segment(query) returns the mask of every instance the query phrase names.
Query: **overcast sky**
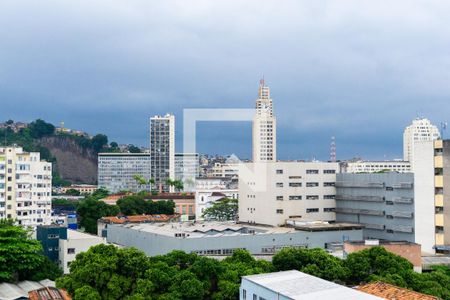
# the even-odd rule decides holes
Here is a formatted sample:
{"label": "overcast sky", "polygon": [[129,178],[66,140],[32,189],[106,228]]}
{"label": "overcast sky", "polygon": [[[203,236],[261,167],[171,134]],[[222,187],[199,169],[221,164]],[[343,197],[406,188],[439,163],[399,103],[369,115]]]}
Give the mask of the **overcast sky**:
{"label": "overcast sky", "polygon": [[[182,114],[184,108],[254,108],[259,79],[263,74],[270,87],[278,123],[278,159],[328,159],[331,136],[336,136],[338,160],[358,156],[370,159],[402,157],[402,130],[418,115],[427,117],[437,124],[450,119],[450,1],[364,1],[360,0],[312,1],[211,1],[91,1],[36,1],[2,0],[0,6],[0,120],[30,121],[40,117],[57,125],[62,119],[68,127],[108,135],[111,141],[148,146],[149,116],[173,112],[177,119],[177,150],[181,150]],[[197,151],[204,153],[236,154],[241,157],[251,157],[251,123],[199,123]]]}

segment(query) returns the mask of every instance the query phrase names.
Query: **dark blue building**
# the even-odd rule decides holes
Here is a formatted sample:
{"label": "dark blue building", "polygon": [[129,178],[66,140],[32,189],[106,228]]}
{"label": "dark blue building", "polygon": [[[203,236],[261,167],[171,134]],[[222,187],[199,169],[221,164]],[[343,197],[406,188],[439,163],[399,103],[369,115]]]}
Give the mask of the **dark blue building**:
{"label": "dark blue building", "polygon": [[43,251],[44,255],[48,257],[52,261],[57,263],[59,258],[59,239],[67,239],[67,227],[58,225],[43,225],[41,226],[37,226],[37,230],[36,235],[38,241],[40,241],[43,247]]}

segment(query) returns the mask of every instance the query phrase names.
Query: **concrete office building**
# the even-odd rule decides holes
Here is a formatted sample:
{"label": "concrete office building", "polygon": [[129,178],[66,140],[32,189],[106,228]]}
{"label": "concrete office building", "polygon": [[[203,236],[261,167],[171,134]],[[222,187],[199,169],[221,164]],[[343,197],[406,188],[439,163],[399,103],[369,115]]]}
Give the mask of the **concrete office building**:
{"label": "concrete office building", "polygon": [[258,98],[256,101],[256,113],[253,120],[252,132],[253,142],[253,162],[263,162],[267,161],[272,162],[276,161],[276,119],[273,113],[273,105],[272,100],[270,97],[270,89],[265,83],[264,78],[260,82],[258,93]]}
{"label": "concrete office building", "polygon": [[40,153],[36,152],[24,152],[22,148],[13,146],[14,147],[0,147],[0,219],[10,218],[15,219],[19,225],[29,226],[46,225],[51,223],[51,195],[52,167],[51,163],[40,160]]}
{"label": "concrete office building", "polygon": [[[417,118],[413,120],[412,124],[406,127],[404,131],[403,138],[403,157],[404,161],[412,162],[413,160],[415,150],[414,143],[420,141],[432,141],[438,139],[440,136],[439,129],[434,125],[428,119],[424,118]],[[412,164],[412,170],[414,167]]]}
{"label": "concrete office building", "polygon": [[155,116],[150,118],[150,143],[151,165],[151,176],[155,181],[156,189],[162,192],[173,192],[174,188],[166,184],[167,179],[175,180],[175,116],[171,114],[167,114],[164,116]]}
{"label": "concrete office building", "polygon": [[352,222],[361,224],[365,226],[363,233],[365,239],[377,239],[393,241],[407,241],[422,244],[422,251],[433,254],[434,240],[434,235],[430,233],[431,227],[427,219],[433,219],[433,214],[429,214],[429,197],[423,196],[420,185],[416,186],[415,174],[410,173],[392,173],[362,174],[338,174],[336,184],[336,221],[341,222]]}
{"label": "concrete office building", "polygon": [[174,249],[182,250],[188,253],[194,252],[200,255],[231,255],[235,249],[246,249],[252,254],[259,254],[272,255],[284,247],[325,248],[331,243],[342,242],[343,236],[351,240],[362,240],[362,227],[351,224],[305,224],[293,227],[271,227],[236,224],[232,222],[183,222],[181,223],[150,223],[118,225],[109,224],[106,230],[107,242],[127,247],[135,247],[143,251],[149,256],[162,255],[170,252]]}
{"label": "concrete office building", "polygon": [[221,200],[225,198],[234,199],[238,199],[238,190],[237,181],[227,177],[216,177],[212,178],[198,178],[196,181],[195,198],[196,216],[196,220],[203,220],[203,214],[204,210],[210,207],[217,201]]}
{"label": "concrete office building", "polygon": [[338,163],[320,162],[292,162],[240,163],[239,174],[239,222],[277,226],[284,225],[287,219],[293,218],[308,221],[335,221],[335,190],[336,174],[339,169]]}
{"label": "concrete office building", "polygon": [[199,155],[196,153],[175,153],[175,180],[181,180],[183,183],[185,192],[193,192],[195,189],[195,183],[196,177],[198,177],[200,172],[199,165]]}
{"label": "concrete office building", "polygon": [[398,172],[400,173],[411,172],[411,165],[409,161],[401,161],[397,160],[387,161],[364,161],[361,160],[357,161],[350,161],[341,163],[341,173],[372,173],[385,171]]}
{"label": "concrete office building", "polygon": [[434,143],[434,149],[435,191],[435,213],[436,249],[437,252],[446,253],[450,253],[450,140],[436,140]]}
{"label": "concrete office building", "polygon": [[139,185],[134,178],[135,174],[141,176],[147,179],[150,179],[150,155],[145,153],[98,153],[98,187],[106,189],[112,193],[116,193],[120,191],[128,191],[137,192],[143,190],[150,190],[150,185]]}
{"label": "concrete office building", "polygon": [[322,299],[345,300],[352,299],[359,300],[379,300],[384,299],[341,285],[295,270],[271,273],[259,274],[243,276],[240,288],[240,300],[313,300]]}

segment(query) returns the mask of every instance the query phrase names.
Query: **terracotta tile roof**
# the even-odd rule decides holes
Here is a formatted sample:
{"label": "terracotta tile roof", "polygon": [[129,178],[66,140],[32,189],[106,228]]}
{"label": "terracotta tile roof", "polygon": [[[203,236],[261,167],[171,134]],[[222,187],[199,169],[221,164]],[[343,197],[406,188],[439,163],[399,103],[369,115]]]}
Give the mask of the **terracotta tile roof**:
{"label": "terracotta tile roof", "polygon": [[424,294],[399,287],[387,283],[381,282],[375,282],[356,287],[357,290],[380,297],[390,300],[437,300],[441,298],[433,296]]}
{"label": "terracotta tile roof", "polygon": [[154,215],[145,215],[123,216],[115,216],[101,217],[100,221],[111,224],[112,223],[116,224],[133,223],[137,223],[160,222],[167,222],[173,219],[177,219],[179,216],[178,214],[170,215],[160,214],[156,214]]}
{"label": "terracotta tile roof", "polygon": [[46,287],[28,292],[28,296],[30,300],[71,300],[71,298],[66,291],[52,287]]}

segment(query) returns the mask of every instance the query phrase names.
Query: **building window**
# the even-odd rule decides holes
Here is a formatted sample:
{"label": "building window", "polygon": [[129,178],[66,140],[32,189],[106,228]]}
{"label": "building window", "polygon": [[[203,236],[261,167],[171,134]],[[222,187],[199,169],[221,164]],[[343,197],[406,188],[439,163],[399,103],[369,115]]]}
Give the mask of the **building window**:
{"label": "building window", "polygon": [[323,198],[327,200],[335,199],[335,195],[324,195]]}
{"label": "building window", "polygon": [[306,198],[308,200],[318,200],[319,198],[319,196],[317,195],[307,195]]}
{"label": "building window", "polygon": [[283,170],[281,169],[277,169],[276,172],[276,174],[283,174]]}
{"label": "building window", "polygon": [[276,187],[283,187],[283,183],[279,182],[277,184],[276,182]]}
{"label": "building window", "polygon": [[326,174],[334,174],[337,172],[335,170],[329,169],[328,170],[324,170],[323,173]]}
{"label": "building window", "polygon": [[293,196],[289,196],[289,200],[302,200],[302,196],[300,195],[291,195]]}
{"label": "building window", "polygon": [[75,254],[75,248],[68,248],[67,250],[67,254]]}
{"label": "building window", "polygon": [[326,212],[334,212],[335,210],[335,208],[324,208],[323,211]]}
{"label": "building window", "polygon": [[319,183],[317,182],[307,182],[306,185],[306,187],[318,187],[319,185]]}
{"label": "building window", "polygon": [[306,170],[306,174],[319,174],[319,170],[313,169],[308,169],[310,170]]}
{"label": "building window", "polygon": [[394,205],[393,201],[386,201],[386,205]]}
{"label": "building window", "polygon": [[276,212],[278,214],[283,214],[284,210],[283,212],[283,209],[277,209]]}
{"label": "building window", "polygon": [[300,182],[290,182],[289,185],[291,187],[301,187],[302,185],[302,183]]}
{"label": "building window", "polygon": [[283,201],[283,196],[278,196],[277,195],[276,200],[281,201]]}
{"label": "building window", "polygon": [[243,289],[243,300],[246,300],[246,291],[247,290]]}
{"label": "building window", "polygon": [[257,300],[257,295],[255,294],[253,294],[253,300]]}
{"label": "building window", "polygon": [[306,211],[306,213],[314,213],[319,212],[319,208],[307,208]]}

